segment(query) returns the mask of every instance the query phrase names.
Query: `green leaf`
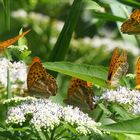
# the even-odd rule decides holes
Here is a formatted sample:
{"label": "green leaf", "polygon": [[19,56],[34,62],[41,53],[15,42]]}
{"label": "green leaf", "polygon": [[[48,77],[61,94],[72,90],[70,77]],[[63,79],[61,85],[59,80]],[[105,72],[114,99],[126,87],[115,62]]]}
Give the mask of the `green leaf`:
{"label": "green leaf", "polygon": [[103,19],[111,21],[118,21],[122,22],[126,20],[126,19],[121,17],[110,14],[101,12],[98,12],[94,11],[93,13],[94,17]]}
{"label": "green leaf", "polygon": [[6,26],[5,26],[7,30],[10,30],[10,1],[8,0],[4,0],[4,2],[3,0],[4,6],[5,10],[4,8],[5,12],[5,22]]}
{"label": "green leaf", "polygon": [[106,83],[107,75],[107,68],[106,68],[102,66],[95,66],[84,64],[76,64],[68,62],[46,62],[48,63],[44,63],[45,68],[47,68],[47,69],[62,73],[70,76],[75,77],[82,79],[86,81],[88,81],[103,87],[107,87]]}
{"label": "green leaf", "polygon": [[83,0],[83,2],[84,2],[86,6],[85,5],[85,9],[92,9],[100,11],[103,11],[105,9],[99,5],[99,4],[94,1],[90,0]]}
{"label": "green leaf", "polygon": [[69,45],[72,35],[73,32],[75,28],[76,24],[78,20],[81,9],[82,4],[82,0],[74,0],[73,4],[72,4],[70,12],[66,20],[63,28],[60,34],[56,43],[52,52],[50,56],[49,61],[59,61],[64,60],[66,54],[68,49]]}
{"label": "green leaf", "polygon": [[132,7],[139,8],[140,8],[140,3],[134,0],[116,0],[119,1],[119,2]]}
{"label": "green leaf", "polygon": [[105,125],[101,126],[101,129],[105,131],[113,132],[118,133],[123,133],[136,134],[140,134],[140,118],[135,118],[137,119],[133,119],[129,120],[116,123],[108,125]]}
{"label": "green leaf", "polygon": [[75,128],[68,124],[69,123],[63,122],[61,120],[61,122],[64,126],[64,128],[68,129],[72,132],[76,134],[77,132]]}
{"label": "green leaf", "polygon": [[46,140],[46,138],[44,134],[40,129],[36,128],[39,136],[41,140]]}

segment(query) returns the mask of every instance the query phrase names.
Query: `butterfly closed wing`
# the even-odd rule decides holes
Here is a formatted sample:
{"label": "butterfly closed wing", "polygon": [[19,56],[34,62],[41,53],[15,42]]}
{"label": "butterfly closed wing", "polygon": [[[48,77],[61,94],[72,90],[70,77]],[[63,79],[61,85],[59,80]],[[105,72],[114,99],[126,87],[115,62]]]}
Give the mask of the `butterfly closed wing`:
{"label": "butterfly closed wing", "polygon": [[140,57],[139,57],[136,64],[136,89],[140,90]]}
{"label": "butterfly closed wing", "polygon": [[113,52],[113,53],[110,64],[108,75],[107,79],[107,83],[112,86],[117,86],[119,81],[121,77],[127,73],[128,69],[127,57],[127,53],[124,49],[123,51],[119,56],[119,52],[118,48],[115,48]]}
{"label": "butterfly closed wing", "polygon": [[38,57],[35,57],[32,62],[31,67],[30,65],[27,77],[27,84],[28,90],[30,95],[38,97],[44,97],[48,98],[52,95],[53,96],[55,96],[57,91],[57,85],[56,81],[53,76],[52,76],[48,73],[47,73],[40,60]]}
{"label": "butterfly closed wing", "polygon": [[0,51],[2,51],[6,48],[13,44],[14,43],[22,37],[27,34],[30,30],[28,30],[18,35],[17,36],[2,42],[0,42]]}
{"label": "butterfly closed wing", "polygon": [[128,34],[139,34],[140,32],[140,9],[135,9],[130,16],[130,19],[126,20],[121,26],[121,32]]}
{"label": "butterfly closed wing", "polygon": [[79,107],[80,108],[86,110],[84,109],[90,110],[88,109],[92,110],[94,107],[93,93],[92,88],[92,84],[83,80],[76,78],[72,78],[70,82],[70,83],[67,93],[67,99],[64,100],[65,103],[68,104]]}

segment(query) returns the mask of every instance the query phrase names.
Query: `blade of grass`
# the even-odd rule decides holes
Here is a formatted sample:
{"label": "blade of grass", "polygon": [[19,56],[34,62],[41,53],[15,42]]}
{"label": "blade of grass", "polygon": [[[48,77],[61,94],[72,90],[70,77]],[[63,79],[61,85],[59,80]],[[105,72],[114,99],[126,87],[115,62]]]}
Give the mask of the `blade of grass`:
{"label": "blade of grass", "polygon": [[140,2],[138,2],[134,0],[118,0],[116,1],[120,1],[119,2],[132,7],[136,8],[140,8]]}
{"label": "blade of grass", "polygon": [[[55,62],[53,61],[59,61],[64,60],[66,54],[68,49],[69,45],[72,35],[73,32],[75,28],[76,24],[78,20],[82,5],[82,0],[74,0],[73,4],[72,4],[70,12],[66,20],[62,30],[55,45],[51,54],[50,53],[49,61]],[[55,72],[54,75],[57,75]]]}
{"label": "blade of grass", "polygon": [[122,22],[126,20],[126,19],[121,17],[110,14],[106,13],[93,11],[93,14],[95,18],[99,18],[111,21],[118,21]]}
{"label": "blade of grass", "polygon": [[10,30],[10,0],[4,0],[3,3],[4,3],[5,11],[5,23],[7,30]]}

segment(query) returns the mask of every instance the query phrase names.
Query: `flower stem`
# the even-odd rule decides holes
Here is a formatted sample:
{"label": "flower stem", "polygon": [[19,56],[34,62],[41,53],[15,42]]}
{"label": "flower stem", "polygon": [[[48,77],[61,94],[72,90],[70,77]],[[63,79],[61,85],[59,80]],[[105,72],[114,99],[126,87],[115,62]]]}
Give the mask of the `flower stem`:
{"label": "flower stem", "polygon": [[7,72],[7,99],[8,99],[12,98],[11,86],[10,77],[10,72],[8,67]]}

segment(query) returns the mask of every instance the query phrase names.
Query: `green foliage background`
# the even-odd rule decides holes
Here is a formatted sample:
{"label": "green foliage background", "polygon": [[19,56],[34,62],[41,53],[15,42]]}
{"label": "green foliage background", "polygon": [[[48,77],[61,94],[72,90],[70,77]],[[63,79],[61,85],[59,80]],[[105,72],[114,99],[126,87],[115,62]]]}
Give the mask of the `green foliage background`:
{"label": "green foliage background", "polygon": [[[118,41],[126,42],[135,49],[139,50],[140,44],[139,36],[135,35],[125,35],[120,32],[120,26],[135,8],[140,8],[140,3],[136,0],[73,0],[23,0],[1,0],[0,3],[0,42],[18,34],[19,31],[22,27],[31,29],[31,32],[26,36],[28,47],[31,52],[31,54],[23,59],[27,64],[31,63],[32,58],[36,56],[40,57],[46,69],[53,71],[48,71],[55,76],[59,85],[59,90],[57,96],[51,99],[62,104],[63,99],[65,98],[70,78],[70,76],[74,76],[95,83],[94,91],[95,95],[99,95],[103,87],[107,87],[105,82],[107,76],[107,72],[113,48],[105,49],[110,47],[103,42],[100,46],[96,47],[96,43],[91,39],[95,39],[97,36],[101,39],[106,38],[111,46],[113,41]],[[110,110],[105,110],[104,106],[101,103],[90,115],[105,125],[101,129],[110,131],[112,135],[107,135],[103,136],[102,140],[111,139],[109,140],[139,139],[139,135],[133,135],[140,133],[139,122],[140,124],[139,118],[135,119],[120,108],[112,106],[115,111],[120,114],[121,118],[120,120],[107,119],[111,113]],[[124,44],[123,48],[128,50],[129,73],[135,73],[135,64],[139,54],[135,55]],[[17,61],[21,59],[14,51],[11,58],[15,61]],[[3,114],[5,114],[5,107],[1,105],[0,109]],[[108,125],[112,122],[118,122],[117,125]],[[79,139],[97,139],[93,137],[88,138],[84,137]],[[4,115],[0,115],[2,121],[4,116]],[[1,131],[1,134],[8,133]],[[134,119],[131,121],[126,121],[129,119]],[[56,61],[64,61],[62,62],[54,62]],[[101,111],[103,115],[100,117]],[[119,122],[124,120],[127,122]],[[120,47],[118,42],[118,46],[113,47]],[[5,97],[1,96],[2,100]]]}

